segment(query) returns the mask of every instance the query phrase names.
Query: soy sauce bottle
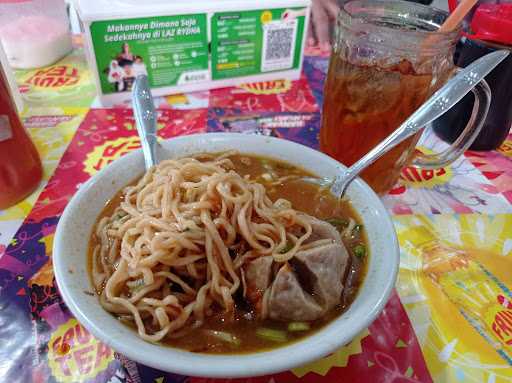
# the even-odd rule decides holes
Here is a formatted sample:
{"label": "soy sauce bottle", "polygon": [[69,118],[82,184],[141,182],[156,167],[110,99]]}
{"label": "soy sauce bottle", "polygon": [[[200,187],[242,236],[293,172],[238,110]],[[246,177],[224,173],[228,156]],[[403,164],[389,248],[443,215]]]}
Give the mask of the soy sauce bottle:
{"label": "soy sauce bottle", "polygon": [[[499,49],[507,49],[512,51],[512,3],[506,3],[494,4],[486,3],[479,5],[472,14],[472,19],[467,25],[465,35],[457,47],[455,57],[455,64],[460,67],[465,67],[480,57]],[[512,124],[512,53],[485,78],[491,89],[492,98],[489,112],[482,130],[470,148],[472,150],[493,150],[498,148],[504,141],[508,135]],[[449,143],[453,142],[460,134],[470,119],[474,98],[473,94],[469,93],[449,111],[442,116],[433,123],[433,129],[438,136]]]}

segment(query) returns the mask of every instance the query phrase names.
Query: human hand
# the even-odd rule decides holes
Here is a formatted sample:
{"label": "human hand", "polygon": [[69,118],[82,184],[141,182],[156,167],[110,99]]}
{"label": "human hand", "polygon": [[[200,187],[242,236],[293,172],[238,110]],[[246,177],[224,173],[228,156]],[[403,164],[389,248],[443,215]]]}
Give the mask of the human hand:
{"label": "human hand", "polygon": [[331,22],[335,21],[339,10],[339,8],[336,0],[312,0],[311,13],[311,18],[308,27],[308,38],[307,43],[311,46],[318,45],[322,51],[330,51],[330,26]]}
{"label": "human hand", "polygon": [[292,20],[300,16],[305,16],[306,14],[305,10],[298,10],[286,9],[284,13],[282,14],[281,18],[284,20]]}

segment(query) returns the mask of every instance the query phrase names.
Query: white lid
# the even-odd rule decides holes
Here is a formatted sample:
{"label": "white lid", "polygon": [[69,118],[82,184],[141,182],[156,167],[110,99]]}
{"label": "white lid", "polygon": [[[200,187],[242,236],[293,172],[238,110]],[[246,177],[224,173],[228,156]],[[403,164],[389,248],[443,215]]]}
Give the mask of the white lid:
{"label": "white lid", "polygon": [[77,9],[82,20],[87,21],[110,19],[141,17],[151,16],[181,14],[222,11],[229,11],[274,8],[283,8],[292,7],[309,6],[311,0],[148,0],[144,1],[138,0],[74,0]]}

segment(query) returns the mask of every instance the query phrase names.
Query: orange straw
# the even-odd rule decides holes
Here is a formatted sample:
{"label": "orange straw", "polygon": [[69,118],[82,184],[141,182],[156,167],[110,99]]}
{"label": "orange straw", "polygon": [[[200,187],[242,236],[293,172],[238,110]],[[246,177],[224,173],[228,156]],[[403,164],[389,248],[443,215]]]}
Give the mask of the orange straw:
{"label": "orange straw", "polygon": [[462,21],[466,15],[473,7],[479,0],[462,0],[441,26],[438,30],[438,32],[450,32],[454,30]]}
{"label": "orange straw", "polygon": [[422,52],[430,47],[434,46],[439,42],[440,36],[435,33],[440,32],[451,32],[457,28],[457,27],[462,21],[466,15],[479,0],[462,0],[455,9],[448,17],[438,30],[429,35],[421,44]]}

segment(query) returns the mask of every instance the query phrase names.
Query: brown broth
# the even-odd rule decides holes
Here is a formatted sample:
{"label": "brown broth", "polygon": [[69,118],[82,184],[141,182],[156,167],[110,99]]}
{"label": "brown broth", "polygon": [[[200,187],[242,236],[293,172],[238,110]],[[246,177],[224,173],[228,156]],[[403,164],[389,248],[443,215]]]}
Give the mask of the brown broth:
{"label": "brown broth", "polygon": [[[223,354],[255,352],[282,346],[301,339],[313,333],[343,313],[353,301],[365,276],[368,254],[361,259],[354,255],[353,246],[363,244],[368,250],[366,235],[363,228],[357,237],[345,242],[351,261],[345,279],[341,302],[322,319],[310,323],[310,330],[294,332],[287,331],[288,323],[269,319],[265,320],[247,319],[253,316],[251,309],[237,306],[234,320],[226,318],[221,311],[206,319],[200,328],[192,329],[183,337],[174,339],[166,339],[163,344],[193,352]],[[294,208],[321,219],[337,218],[345,219],[352,218],[357,222],[361,221],[348,201],[339,201],[326,191],[321,191],[318,186],[295,179],[288,179],[276,184],[276,178],[294,176],[313,176],[308,171],[278,160],[250,155],[234,155],[230,157],[238,173],[243,176],[247,175],[266,186],[268,196],[274,201],[279,198],[284,198],[290,201]],[[287,340],[283,342],[272,341],[259,337],[256,333],[257,328],[267,328],[286,332]],[[122,200],[122,190],[108,202],[98,218],[111,215]],[[222,331],[236,337],[240,342],[236,346],[221,340],[212,335],[208,331]],[[92,233],[89,247],[88,266],[90,275],[92,268],[92,251],[98,242],[98,238]],[[275,176],[272,180],[268,180],[266,174]],[[133,328],[130,323],[122,322]],[[319,201],[315,204],[310,202]]]}

